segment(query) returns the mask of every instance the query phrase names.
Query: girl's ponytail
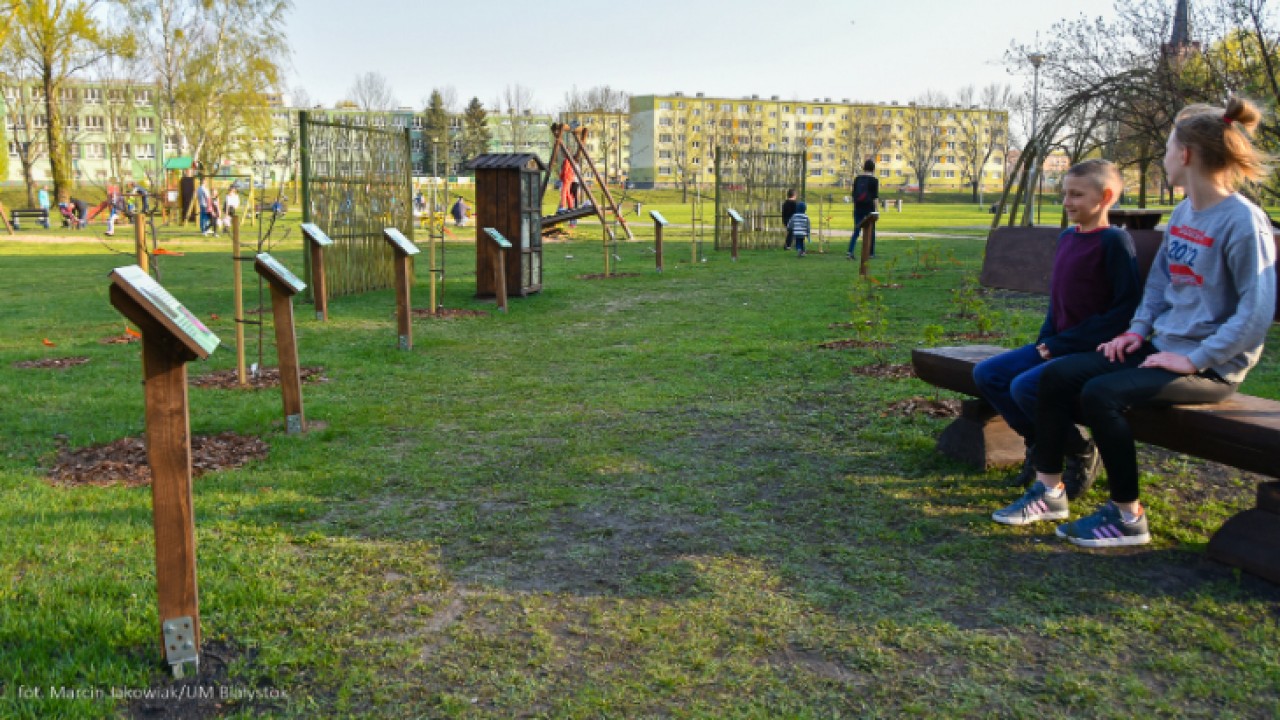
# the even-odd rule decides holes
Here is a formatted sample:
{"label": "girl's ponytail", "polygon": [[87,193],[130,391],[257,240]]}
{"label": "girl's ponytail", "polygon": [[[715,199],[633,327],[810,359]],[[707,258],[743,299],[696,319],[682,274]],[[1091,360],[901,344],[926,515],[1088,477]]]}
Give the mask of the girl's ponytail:
{"label": "girl's ponytail", "polygon": [[1204,170],[1214,173],[1227,171],[1230,184],[1234,187],[1244,180],[1259,181],[1271,171],[1268,165],[1271,158],[1253,145],[1252,136],[1262,118],[1261,110],[1249,100],[1238,97],[1231,97],[1224,108],[1201,104],[1186,107],[1177,115],[1174,125],[1174,136],[1178,143],[1194,150]]}

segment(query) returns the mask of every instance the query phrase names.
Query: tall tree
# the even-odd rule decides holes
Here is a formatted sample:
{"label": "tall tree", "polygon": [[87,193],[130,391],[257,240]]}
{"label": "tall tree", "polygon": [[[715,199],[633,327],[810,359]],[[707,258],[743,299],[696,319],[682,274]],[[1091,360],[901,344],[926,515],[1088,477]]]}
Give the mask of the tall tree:
{"label": "tall tree", "polygon": [[47,123],[46,140],[55,196],[58,202],[64,202],[70,198],[72,183],[71,154],[66,137],[66,123],[64,119],[64,100],[74,95],[74,89],[67,86],[69,80],[109,53],[132,54],[132,37],[125,35],[113,35],[104,30],[96,15],[103,4],[100,0],[29,0],[19,4],[9,20],[14,24],[11,39],[19,62],[25,64],[35,75],[42,91]]}
{"label": "tall tree", "polygon": [[929,91],[915,100],[904,114],[903,154],[916,180],[918,198],[922,199],[943,145],[943,123],[948,102],[946,96],[936,91]]}
{"label": "tall tree", "polygon": [[974,203],[979,202],[983,173],[988,164],[999,151],[999,160],[1003,160],[1002,148],[1006,146],[1005,128],[1008,108],[1012,91],[1008,86],[988,85],[979,92],[972,86],[963,87],[958,93],[957,102],[965,111],[957,114],[957,158],[962,181],[970,187]]}
{"label": "tall tree", "polygon": [[11,47],[7,52],[0,53],[0,65],[9,69],[3,76],[7,126],[26,189],[28,207],[36,207],[37,181],[35,177],[35,167],[47,154],[47,135],[45,125],[47,118],[39,84],[35,75],[31,73],[27,65],[17,60]]}
{"label": "tall tree", "polygon": [[443,93],[439,88],[432,90],[425,111],[423,134],[429,144],[428,161],[428,168],[441,171],[445,175],[450,175],[450,139],[449,128],[450,120]]}
{"label": "tall tree", "polygon": [[498,108],[502,107],[504,140],[511,143],[514,152],[527,151],[532,140],[531,135],[532,115],[534,111],[533,93],[531,89],[519,84],[505,86]]}
{"label": "tall tree", "polygon": [[191,154],[204,172],[215,172],[229,155],[242,152],[252,156],[252,146],[271,134],[271,105],[279,104],[283,63],[288,51],[283,28],[293,0],[122,0],[128,3],[131,21],[138,31],[146,59],[155,70],[161,89],[160,107],[165,123],[165,133],[177,137],[180,152]]}
{"label": "tall tree", "polygon": [[357,76],[348,92],[348,98],[361,110],[367,113],[372,112],[384,112],[393,110],[398,104],[393,91],[387,79],[378,72],[367,72]]}
{"label": "tall tree", "polygon": [[487,151],[491,137],[487,121],[487,111],[477,97],[473,97],[467,106],[464,113],[463,136],[462,141],[463,153],[466,158],[473,158]]}

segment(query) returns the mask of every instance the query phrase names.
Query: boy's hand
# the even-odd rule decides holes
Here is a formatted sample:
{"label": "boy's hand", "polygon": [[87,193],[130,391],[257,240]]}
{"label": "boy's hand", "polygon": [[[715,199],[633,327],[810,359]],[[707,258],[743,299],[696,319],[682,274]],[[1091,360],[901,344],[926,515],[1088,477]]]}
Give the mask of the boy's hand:
{"label": "boy's hand", "polygon": [[1184,375],[1194,374],[1199,372],[1186,356],[1170,352],[1158,352],[1146,358],[1139,367],[1144,368],[1157,368]]}
{"label": "boy's hand", "polygon": [[1137,351],[1142,347],[1143,338],[1131,333],[1126,333],[1098,346],[1097,350],[1105,355],[1111,362],[1122,362],[1127,354]]}

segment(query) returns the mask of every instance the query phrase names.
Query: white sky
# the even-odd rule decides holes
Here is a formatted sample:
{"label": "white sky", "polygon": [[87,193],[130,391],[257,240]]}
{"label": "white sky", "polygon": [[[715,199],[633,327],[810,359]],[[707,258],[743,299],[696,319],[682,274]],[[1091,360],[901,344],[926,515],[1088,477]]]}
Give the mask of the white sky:
{"label": "white sky", "polygon": [[439,0],[297,0],[288,28],[293,55],[289,86],[305,88],[314,103],[330,105],[346,95],[357,75],[373,70],[387,78],[401,105],[422,106],[434,86],[453,85],[462,105],[475,95],[489,108],[507,84],[530,87],[537,109],[555,111],[572,85],[581,89],[604,84],[636,94],[703,91],[709,96],[778,95],[785,99],[842,98],[864,101],[907,101],[930,89],[952,94],[967,84],[1008,83],[1019,89],[1025,78],[1007,73],[1001,58],[1012,41],[1034,43],[1038,31],[1044,37],[1058,19],[1114,15],[1113,0],[812,0],[797,2],[750,0],[659,0],[545,3],[534,0],[476,0],[446,3]]}

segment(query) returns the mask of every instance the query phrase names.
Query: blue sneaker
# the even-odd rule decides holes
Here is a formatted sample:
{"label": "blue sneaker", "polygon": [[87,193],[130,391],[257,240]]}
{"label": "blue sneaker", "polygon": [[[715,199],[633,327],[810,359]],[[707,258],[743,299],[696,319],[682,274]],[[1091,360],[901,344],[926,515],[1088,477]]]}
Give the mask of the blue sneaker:
{"label": "blue sneaker", "polygon": [[1073,522],[1057,526],[1056,535],[1077,545],[1094,548],[1127,546],[1149,544],[1150,538],[1146,512],[1132,522],[1125,522],[1119,508],[1113,503],[1109,501],[1092,514]]}
{"label": "blue sneaker", "polygon": [[1069,500],[1064,492],[1055,498],[1048,495],[1047,490],[1041,483],[1035,481],[1020,499],[1006,507],[993,513],[992,519],[999,523],[1009,525],[1025,525],[1041,521],[1066,519],[1069,515]]}

